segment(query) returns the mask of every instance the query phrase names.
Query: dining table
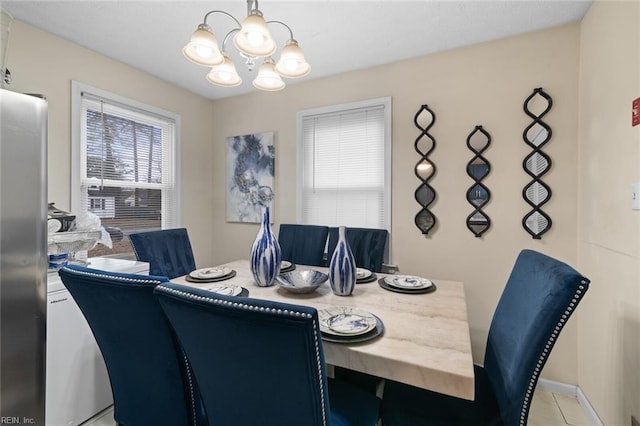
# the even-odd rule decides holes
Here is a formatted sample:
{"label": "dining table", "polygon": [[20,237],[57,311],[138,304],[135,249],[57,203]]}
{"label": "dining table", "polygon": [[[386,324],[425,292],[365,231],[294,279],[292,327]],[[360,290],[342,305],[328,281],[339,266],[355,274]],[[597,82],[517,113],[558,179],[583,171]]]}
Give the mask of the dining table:
{"label": "dining table", "polygon": [[[356,284],[353,293],[347,297],[333,294],[329,281],[312,292],[304,294],[292,293],[277,283],[268,287],[260,287],[255,282],[247,258],[215,266],[227,268],[233,272],[232,276],[224,281],[215,283],[241,287],[247,297],[314,307],[319,311],[341,307],[362,309],[375,315],[382,324],[382,332],[372,339],[356,343],[322,340],[326,364],[332,365],[411,385],[417,387],[468,400],[474,400],[474,372],[464,286],[462,282],[427,277],[434,283],[433,291],[421,293],[410,293],[391,291],[378,280],[383,280],[388,274],[376,273],[376,279],[370,282]],[[172,282],[205,289],[210,288],[213,283],[193,282],[186,276],[172,278]],[[312,269],[328,274],[328,268],[313,266],[295,265],[295,269]]]}

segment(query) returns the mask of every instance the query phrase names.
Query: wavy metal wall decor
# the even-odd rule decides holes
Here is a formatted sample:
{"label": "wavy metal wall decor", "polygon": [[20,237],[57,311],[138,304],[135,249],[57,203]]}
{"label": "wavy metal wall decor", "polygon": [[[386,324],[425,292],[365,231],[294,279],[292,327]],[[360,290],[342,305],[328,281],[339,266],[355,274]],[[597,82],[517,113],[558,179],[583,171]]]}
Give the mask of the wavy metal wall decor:
{"label": "wavy metal wall decor", "polygon": [[552,130],[542,119],[551,109],[553,102],[551,97],[541,88],[536,88],[533,92],[525,101],[523,107],[526,114],[534,120],[523,130],[523,138],[526,144],[533,149],[523,160],[523,169],[533,180],[524,187],[522,194],[524,199],[532,208],[523,218],[522,223],[523,227],[534,239],[538,239],[552,227],[552,219],[540,208],[550,200],[552,194],[551,189],[541,178],[548,172],[552,164],[551,159],[542,149],[552,137]]}
{"label": "wavy metal wall decor", "polygon": [[474,154],[473,158],[468,162],[466,170],[468,175],[474,180],[474,184],[467,190],[466,197],[467,201],[473,206],[474,210],[466,219],[466,224],[469,230],[473,233],[475,237],[480,237],[491,227],[491,221],[489,217],[482,209],[490,200],[491,195],[488,187],[482,183],[489,173],[491,168],[487,159],[482,155],[488,148],[491,142],[491,136],[481,125],[477,125],[467,138],[467,146]]}
{"label": "wavy metal wall decor", "polygon": [[422,105],[414,117],[414,124],[421,132],[414,142],[414,146],[417,153],[421,155],[421,158],[416,165],[414,170],[416,175],[421,182],[414,194],[416,200],[421,206],[421,210],[415,215],[415,224],[425,236],[436,225],[436,216],[429,210],[429,206],[435,201],[436,195],[435,189],[428,184],[429,180],[434,176],[436,169],[434,164],[430,161],[428,157],[435,148],[436,144],[435,140],[428,132],[434,124],[436,118],[434,112],[426,105]]}

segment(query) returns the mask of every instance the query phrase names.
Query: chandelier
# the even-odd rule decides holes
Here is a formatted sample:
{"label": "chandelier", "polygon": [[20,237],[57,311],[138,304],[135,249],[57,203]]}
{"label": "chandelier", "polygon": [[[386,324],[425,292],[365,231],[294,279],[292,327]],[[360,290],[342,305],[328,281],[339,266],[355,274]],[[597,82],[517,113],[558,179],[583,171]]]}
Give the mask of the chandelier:
{"label": "chandelier", "polygon": [[[259,58],[265,58],[259,68],[258,74],[252,84],[260,90],[275,91],[283,89],[285,85],[281,77],[292,78],[297,78],[305,76],[310,72],[310,65],[306,62],[302,50],[294,38],[291,28],[281,21],[265,21],[262,13],[258,8],[258,0],[247,0],[247,16],[241,24],[233,15],[221,10],[212,10],[205,14],[203,21],[192,35],[188,44],[183,48],[182,52],[187,59],[199,65],[212,67],[206,77],[209,82],[215,85],[225,87],[233,87],[239,85],[242,81],[235,67],[226,50],[226,46],[229,39],[233,35],[233,43],[251,72],[256,62]],[[233,19],[237,27],[228,32],[219,47],[218,41],[211,28],[207,23],[207,19],[214,14],[223,14]],[[270,34],[268,25],[276,24],[284,26],[289,32],[290,37],[283,47],[277,64],[272,57],[278,47]]]}

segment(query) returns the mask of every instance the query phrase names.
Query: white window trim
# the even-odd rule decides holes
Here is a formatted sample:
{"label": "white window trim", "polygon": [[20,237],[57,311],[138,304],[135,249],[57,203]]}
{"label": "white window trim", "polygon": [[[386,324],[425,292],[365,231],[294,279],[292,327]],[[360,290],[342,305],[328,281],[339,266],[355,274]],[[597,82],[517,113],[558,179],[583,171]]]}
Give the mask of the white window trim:
{"label": "white window trim", "polygon": [[174,176],[175,194],[173,206],[168,206],[171,210],[171,214],[175,220],[175,225],[180,227],[181,221],[180,209],[181,201],[181,161],[180,152],[181,118],[179,114],[146,104],[100,89],[72,80],[71,105],[71,199],[71,211],[81,211],[81,146],[81,117],[82,93],[86,92],[112,102],[168,118],[174,121],[175,134],[173,147],[174,169]]}
{"label": "white window trim", "polygon": [[[392,155],[391,142],[392,128],[391,96],[355,102],[303,110],[298,111],[296,118],[297,134],[297,165],[296,172],[297,182],[303,182],[303,172],[302,168],[303,160],[303,150],[301,146],[303,137],[302,130],[302,124],[304,119],[308,116],[333,113],[337,113],[353,109],[371,108],[377,106],[384,106],[385,130],[385,161],[384,180],[385,188],[384,203],[387,210],[385,228],[391,233],[392,214],[391,201],[391,175]],[[302,219],[302,187],[299,183],[296,187],[296,219],[300,223]],[[389,251],[390,249],[390,239],[389,241]]]}

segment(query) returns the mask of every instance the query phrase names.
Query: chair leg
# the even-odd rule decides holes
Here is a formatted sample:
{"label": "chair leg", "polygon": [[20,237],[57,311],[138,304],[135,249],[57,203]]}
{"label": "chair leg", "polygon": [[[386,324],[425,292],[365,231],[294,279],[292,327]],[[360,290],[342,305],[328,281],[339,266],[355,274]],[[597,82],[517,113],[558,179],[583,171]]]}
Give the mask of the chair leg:
{"label": "chair leg", "polygon": [[378,392],[380,388],[382,379],[378,377],[352,370],[340,367],[335,367],[334,379],[341,381],[346,382],[367,392],[379,396]]}
{"label": "chair leg", "polygon": [[378,398],[382,399],[384,394],[384,390],[385,384],[386,383],[385,379],[380,379],[380,380],[377,385],[375,394]]}
{"label": "chair leg", "polygon": [[326,374],[328,378],[335,378],[335,366],[330,364],[326,364]]}

